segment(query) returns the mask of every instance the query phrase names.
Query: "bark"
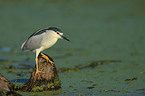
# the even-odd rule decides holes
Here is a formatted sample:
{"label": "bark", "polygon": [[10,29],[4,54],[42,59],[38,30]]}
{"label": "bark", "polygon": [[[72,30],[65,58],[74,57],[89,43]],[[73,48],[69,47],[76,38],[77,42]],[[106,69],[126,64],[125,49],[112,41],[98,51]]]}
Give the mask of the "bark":
{"label": "bark", "polygon": [[[30,78],[22,88],[22,91],[36,92],[41,91],[53,90],[57,90],[57,89],[61,88],[61,84],[58,76],[56,68],[54,64],[53,65],[48,62],[47,61],[46,59],[41,57],[41,53],[39,56],[39,71],[42,71],[46,73],[41,73],[41,72],[38,74],[36,74],[35,68],[36,70],[36,65],[32,73]],[[49,57],[50,60],[53,61],[51,57],[50,57],[45,54],[48,58]]]}
{"label": "bark", "polygon": [[14,85],[2,75],[0,73],[0,96],[5,96],[9,95],[10,96],[21,96],[21,95],[14,92]]}

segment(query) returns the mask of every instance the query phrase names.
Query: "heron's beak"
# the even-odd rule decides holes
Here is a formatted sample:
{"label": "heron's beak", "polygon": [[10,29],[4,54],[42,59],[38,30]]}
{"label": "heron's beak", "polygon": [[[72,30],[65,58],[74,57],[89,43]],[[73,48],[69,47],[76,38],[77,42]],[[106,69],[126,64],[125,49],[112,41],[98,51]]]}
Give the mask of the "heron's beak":
{"label": "heron's beak", "polygon": [[68,41],[71,41],[63,35],[61,35],[62,38]]}

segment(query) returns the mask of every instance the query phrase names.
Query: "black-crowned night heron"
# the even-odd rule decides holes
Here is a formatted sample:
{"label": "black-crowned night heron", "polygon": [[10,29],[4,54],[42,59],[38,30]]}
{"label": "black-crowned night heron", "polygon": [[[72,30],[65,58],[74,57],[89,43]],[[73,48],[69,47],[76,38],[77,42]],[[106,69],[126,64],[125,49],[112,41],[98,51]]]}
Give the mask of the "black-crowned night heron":
{"label": "black-crowned night heron", "polygon": [[[38,70],[38,56],[40,52],[46,49],[51,47],[52,46],[56,43],[58,39],[64,39],[68,41],[70,40],[66,38],[63,34],[61,30],[55,27],[51,27],[47,28],[41,29],[35,32],[22,44],[21,49],[24,51],[31,51],[35,52],[36,50],[36,60],[35,58],[36,62],[36,74],[40,72],[44,73],[43,72]],[[41,53],[42,57],[49,61],[53,66],[53,62],[45,55]]]}

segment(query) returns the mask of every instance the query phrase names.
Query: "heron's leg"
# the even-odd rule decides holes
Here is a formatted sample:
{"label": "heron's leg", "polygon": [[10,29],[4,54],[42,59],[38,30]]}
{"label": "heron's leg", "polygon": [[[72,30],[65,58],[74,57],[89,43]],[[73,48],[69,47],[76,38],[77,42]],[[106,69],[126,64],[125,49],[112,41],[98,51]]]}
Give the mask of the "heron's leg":
{"label": "heron's leg", "polygon": [[39,53],[43,56],[41,57],[44,58],[48,61],[47,62],[49,61],[53,66],[54,64],[54,62],[50,60],[47,56],[42,53]]}
{"label": "heron's leg", "polygon": [[36,74],[39,72],[38,67],[38,58],[37,56],[35,60],[36,62]]}
{"label": "heron's leg", "polygon": [[36,79],[37,74],[40,79],[41,79],[41,77],[39,73],[46,73],[42,71],[39,71],[38,64],[38,58],[37,56],[35,60],[36,62],[36,68],[35,77]]}
{"label": "heron's leg", "polygon": [[36,59],[36,74],[40,73],[38,72],[44,73],[46,72],[40,71],[39,72],[38,63],[38,57],[36,57],[35,61]]}

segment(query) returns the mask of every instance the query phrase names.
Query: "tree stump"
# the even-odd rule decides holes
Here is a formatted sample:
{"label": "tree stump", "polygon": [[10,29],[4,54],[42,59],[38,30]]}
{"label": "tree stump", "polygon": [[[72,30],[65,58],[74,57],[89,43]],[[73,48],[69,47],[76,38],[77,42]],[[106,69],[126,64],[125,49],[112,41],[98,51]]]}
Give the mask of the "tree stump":
{"label": "tree stump", "polygon": [[[61,88],[61,84],[59,78],[59,76],[58,76],[56,68],[54,64],[53,65],[48,62],[47,61],[45,58],[44,59],[40,53],[38,57],[39,59],[38,58],[39,62],[38,66],[40,72],[41,71],[46,72],[44,73],[39,73],[39,75],[37,74],[36,76],[35,72],[36,74],[36,65],[35,68],[34,67],[33,71],[29,80],[24,85],[21,90],[23,91],[36,92],[43,91],[52,90],[56,90],[60,88]],[[49,59],[53,62],[52,58],[45,54]]]}
{"label": "tree stump", "polygon": [[0,73],[0,96],[9,96],[7,95],[12,96],[21,96],[21,95],[14,92],[14,85],[2,75]]}

